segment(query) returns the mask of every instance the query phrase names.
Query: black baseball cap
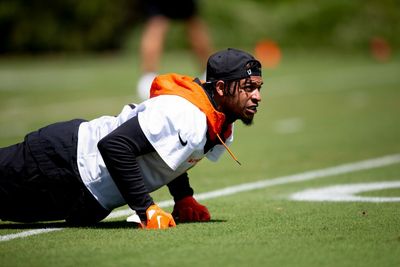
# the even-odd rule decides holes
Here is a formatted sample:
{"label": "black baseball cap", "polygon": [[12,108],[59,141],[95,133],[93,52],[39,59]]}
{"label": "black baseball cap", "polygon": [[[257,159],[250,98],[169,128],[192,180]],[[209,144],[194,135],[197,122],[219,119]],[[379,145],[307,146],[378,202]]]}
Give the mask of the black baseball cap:
{"label": "black baseball cap", "polygon": [[261,76],[261,63],[257,60],[250,54],[246,52],[236,49],[232,48],[228,48],[228,49],[217,52],[209,57],[207,64],[206,78],[207,82],[211,82],[219,80],[237,80],[245,78],[252,76]]}

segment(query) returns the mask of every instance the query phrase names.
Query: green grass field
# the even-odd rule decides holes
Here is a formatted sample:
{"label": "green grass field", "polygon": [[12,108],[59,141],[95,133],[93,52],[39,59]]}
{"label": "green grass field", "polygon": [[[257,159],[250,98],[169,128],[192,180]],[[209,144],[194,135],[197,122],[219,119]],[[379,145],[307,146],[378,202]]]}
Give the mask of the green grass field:
{"label": "green grass field", "polygon": [[[15,224],[8,222],[0,222],[0,237],[35,229],[61,226],[62,230],[0,242],[0,266],[364,266],[400,266],[400,202],[308,202],[289,200],[292,194],[304,190],[347,184],[400,181],[400,162],[323,176],[303,181],[291,181],[201,201],[208,207],[212,215],[212,222],[180,224],[175,228],[164,231],[145,231],[133,228],[125,221],[125,217],[110,219],[88,228],[64,228],[62,223]],[[283,60],[278,68],[272,70],[264,69],[263,99],[253,127],[247,127],[237,124],[235,140],[232,149],[243,165],[239,167],[227,154],[216,164],[205,160],[189,172],[192,185],[198,194],[255,181],[273,181],[282,177],[400,153],[400,59],[396,57],[385,63],[376,62],[367,55],[314,52],[307,53],[284,51]],[[0,59],[0,147],[21,141],[26,133],[53,122],[75,118],[91,119],[104,114],[117,114],[125,103],[136,102],[135,90],[138,60],[135,55],[124,54],[104,56]],[[177,52],[165,54],[162,72],[178,72],[195,75],[199,72],[188,53]],[[357,194],[364,197],[400,197],[400,187],[372,191]],[[166,188],[151,194],[158,203],[170,199]]]}

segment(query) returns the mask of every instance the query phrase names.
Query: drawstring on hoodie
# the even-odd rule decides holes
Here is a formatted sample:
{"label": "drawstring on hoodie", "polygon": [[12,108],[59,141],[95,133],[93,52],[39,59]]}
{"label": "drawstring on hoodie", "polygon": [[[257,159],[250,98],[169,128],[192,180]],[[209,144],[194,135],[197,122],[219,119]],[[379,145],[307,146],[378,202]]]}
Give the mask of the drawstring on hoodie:
{"label": "drawstring on hoodie", "polygon": [[225,148],[233,159],[240,165],[241,165],[241,164],[233,153],[229,148],[223,141],[221,137],[220,137],[218,133],[216,135],[220,141],[221,143]]}

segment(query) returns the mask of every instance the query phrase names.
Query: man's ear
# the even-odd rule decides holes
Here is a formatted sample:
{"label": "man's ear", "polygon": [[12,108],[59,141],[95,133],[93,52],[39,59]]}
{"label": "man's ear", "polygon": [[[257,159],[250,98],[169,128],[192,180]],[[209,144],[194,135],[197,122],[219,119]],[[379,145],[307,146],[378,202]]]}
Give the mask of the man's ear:
{"label": "man's ear", "polygon": [[215,87],[216,89],[216,93],[220,96],[224,96],[224,89],[225,85],[224,81],[220,80],[218,81],[217,82]]}

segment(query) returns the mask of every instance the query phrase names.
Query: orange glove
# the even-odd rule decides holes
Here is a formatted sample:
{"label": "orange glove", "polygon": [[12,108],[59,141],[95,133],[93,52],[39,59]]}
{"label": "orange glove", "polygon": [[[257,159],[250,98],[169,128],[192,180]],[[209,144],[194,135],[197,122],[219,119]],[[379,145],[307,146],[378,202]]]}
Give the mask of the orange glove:
{"label": "orange glove", "polygon": [[147,218],[146,224],[141,223],[141,227],[147,229],[165,229],[170,227],[174,227],[177,225],[176,224],[171,214],[168,213],[164,211],[159,207],[155,204],[153,204],[146,210],[146,214]]}
{"label": "orange glove", "polygon": [[211,216],[207,208],[199,203],[191,196],[188,196],[176,202],[172,213],[173,216],[177,221],[182,222],[210,221]]}

